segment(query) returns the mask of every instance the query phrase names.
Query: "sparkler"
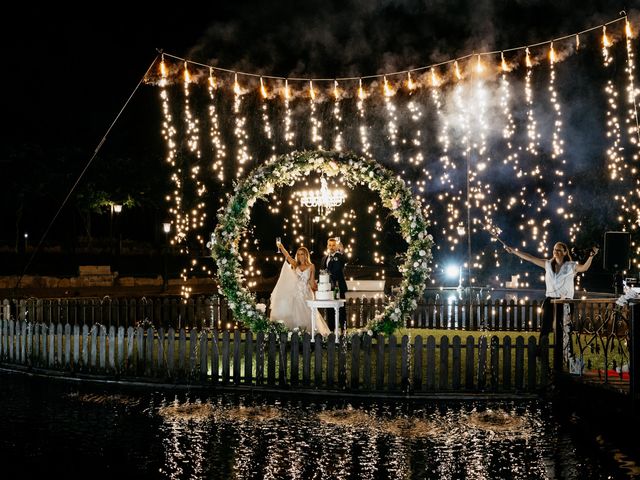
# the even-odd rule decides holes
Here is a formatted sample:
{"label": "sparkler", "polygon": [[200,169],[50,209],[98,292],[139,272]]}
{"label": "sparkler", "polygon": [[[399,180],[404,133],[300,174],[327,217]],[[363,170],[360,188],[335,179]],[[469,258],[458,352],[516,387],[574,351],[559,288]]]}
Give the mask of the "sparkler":
{"label": "sparkler", "polygon": [[506,248],[507,246],[505,242],[500,238],[501,233],[502,235],[502,230],[496,226],[490,223],[486,223],[485,225],[484,223],[484,228],[489,234],[492,238],[499,242]]}

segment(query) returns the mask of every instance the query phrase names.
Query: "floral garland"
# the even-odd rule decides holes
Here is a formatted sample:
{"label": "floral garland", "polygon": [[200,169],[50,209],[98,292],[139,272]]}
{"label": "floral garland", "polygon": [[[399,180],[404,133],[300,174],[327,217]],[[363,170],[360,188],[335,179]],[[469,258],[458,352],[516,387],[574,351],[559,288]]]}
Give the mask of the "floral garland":
{"label": "floral garland", "polygon": [[360,184],[379,194],[383,204],[398,220],[402,236],[408,243],[405,261],[400,270],[404,274],[397,297],[370,321],[366,328],[371,334],[382,333],[390,334],[403,325],[405,320],[415,309],[428,279],[431,268],[433,238],[427,231],[428,223],[423,214],[422,204],[393,172],[372,160],[346,153],[323,151],[303,151],[289,153],[261,165],[236,185],[235,192],[224,209],[218,215],[219,222],[214,233],[213,256],[217,264],[220,293],[226,297],[235,317],[254,331],[285,331],[284,325],[271,322],[262,308],[257,308],[254,296],[244,285],[242,259],[238,248],[241,236],[248,226],[251,209],[257,199],[264,199],[277,188],[294,183],[314,170],[330,176],[341,174],[349,186]]}

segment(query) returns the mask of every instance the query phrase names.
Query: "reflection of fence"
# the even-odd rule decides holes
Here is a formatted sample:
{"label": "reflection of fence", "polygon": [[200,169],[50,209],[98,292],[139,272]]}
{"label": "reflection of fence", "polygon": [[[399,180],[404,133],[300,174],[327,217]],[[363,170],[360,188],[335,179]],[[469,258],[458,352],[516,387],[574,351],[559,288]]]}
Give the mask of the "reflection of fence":
{"label": "reflection of fence", "polygon": [[310,336],[263,334],[226,330],[138,327],[31,323],[26,321],[2,320],[0,324],[0,365],[44,372],[61,371],[82,378],[112,378],[186,384],[245,386],[249,387],[342,390],[358,392],[396,392],[410,395],[440,392],[518,392],[539,390],[548,384],[548,348],[540,349],[542,358],[538,358],[536,338],[484,336],[422,337],[365,337],[341,338],[339,343],[332,334],[325,341],[318,335],[312,343]]}
{"label": "reflection of fence", "polygon": [[[0,305],[0,318],[22,320],[41,323],[65,323],[91,326],[95,324],[119,327],[137,326],[145,322],[157,327],[172,328],[216,328],[220,330],[242,328],[235,321],[225,299],[217,296],[198,296],[185,301],[176,297],[104,298],[91,298],[4,300]],[[445,302],[429,300],[418,302],[417,308],[405,325],[410,328],[420,328],[477,331],[516,331],[531,332],[538,331],[541,323],[540,304],[536,301]],[[347,299],[346,310],[349,327],[364,327],[377,313],[382,311],[386,304],[385,299]],[[575,300],[581,318],[604,318],[606,311],[612,300],[600,301],[589,301],[583,304]],[[268,306],[269,301],[261,300]]]}

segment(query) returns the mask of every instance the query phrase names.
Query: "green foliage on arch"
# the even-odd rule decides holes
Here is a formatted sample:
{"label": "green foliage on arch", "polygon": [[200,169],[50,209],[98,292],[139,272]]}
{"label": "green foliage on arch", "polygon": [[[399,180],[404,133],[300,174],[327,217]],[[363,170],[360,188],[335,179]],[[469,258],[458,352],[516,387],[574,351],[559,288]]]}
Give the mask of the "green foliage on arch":
{"label": "green foliage on arch", "polygon": [[394,173],[375,161],[352,154],[326,151],[301,151],[283,155],[256,168],[245,178],[238,183],[226,207],[218,214],[219,222],[214,233],[213,256],[217,264],[220,293],[225,295],[236,319],[242,322],[254,331],[282,331],[285,327],[278,323],[271,322],[264,312],[257,309],[254,296],[245,286],[239,242],[249,223],[251,209],[257,199],[264,199],[278,188],[292,184],[314,171],[330,176],[341,174],[349,186],[364,185],[380,196],[382,203],[397,218],[402,235],[408,244],[405,260],[401,268],[403,276],[399,292],[393,301],[374,317],[365,328],[374,334],[382,332],[390,334],[403,325],[405,320],[415,309],[429,277],[433,242],[432,236],[427,233],[428,223],[424,215],[421,203]]}

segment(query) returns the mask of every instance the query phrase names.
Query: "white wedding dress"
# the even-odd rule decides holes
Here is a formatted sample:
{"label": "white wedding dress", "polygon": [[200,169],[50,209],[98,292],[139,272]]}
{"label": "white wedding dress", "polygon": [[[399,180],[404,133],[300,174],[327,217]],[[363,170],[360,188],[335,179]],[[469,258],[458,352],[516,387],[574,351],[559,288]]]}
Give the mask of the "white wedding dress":
{"label": "white wedding dress", "polygon": [[[290,331],[297,327],[311,334],[311,310],[306,301],[316,298],[309,285],[311,268],[304,270],[294,269],[285,261],[281,270],[280,276],[271,295],[271,306],[270,319],[275,322],[282,321]],[[318,311],[316,319],[316,333],[326,336],[330,333],[329,329],[321,314]]]}

